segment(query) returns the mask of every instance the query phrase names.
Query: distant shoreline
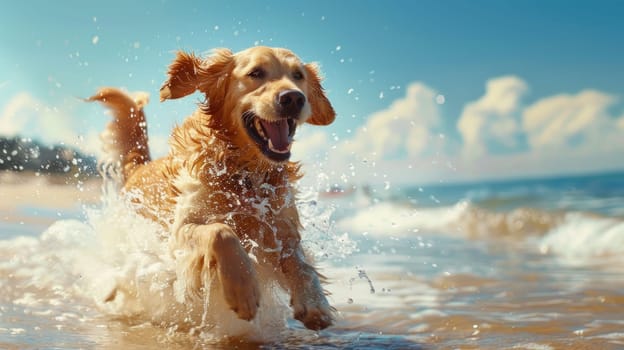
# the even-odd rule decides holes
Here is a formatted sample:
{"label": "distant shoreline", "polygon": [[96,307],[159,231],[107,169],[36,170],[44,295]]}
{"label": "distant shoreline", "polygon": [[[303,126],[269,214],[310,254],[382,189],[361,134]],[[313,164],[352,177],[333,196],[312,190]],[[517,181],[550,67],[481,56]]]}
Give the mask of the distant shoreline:
{"label": "distant shoreline", "polygon": [[77,149],[63,144],[49,145],[45,145],[35,140],[18,136],[10,137],[0,136],[0,171],[29,172],[48,175],[73,176],[77,178],[86,178],[98,176],[97,159],[93,156],[83,154]]}

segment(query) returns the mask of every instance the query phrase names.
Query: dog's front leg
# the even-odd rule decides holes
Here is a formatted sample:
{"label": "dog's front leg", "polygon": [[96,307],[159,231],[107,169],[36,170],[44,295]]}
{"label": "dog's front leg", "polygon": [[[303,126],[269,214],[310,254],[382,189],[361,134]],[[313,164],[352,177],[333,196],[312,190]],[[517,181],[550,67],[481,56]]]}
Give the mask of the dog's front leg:
{"label": "dog's front leg", "polygon": [[190,249],[191,256],[187,285],[197,290],[202,287],[202,277],[207,271],[211,277],[216,277],[221,286],[225,299],[229,306],[241,319],[250,320],[254,318],[259,307],[260,295],[258,281],[251,260],[243,248],[239,239],[230,226],[218,223],[203,225],[188,224],[181,227],[178,232],[177,238],[178,242],[185,242],[183,249]]}
{"label": "dog's front leg", "polygon": [[323,329],[331,325],[334,320],[333,315],[334,309],[330,306],[328,302],[321,284],[319,274],[314,267],[306,262],[301,248],[298,244],[292,251],[281,259],[281,264],[282,270],[286,278],[291,295],[291,305],[294,311],[294,318],[302,322],[308,329],[317,330]]}

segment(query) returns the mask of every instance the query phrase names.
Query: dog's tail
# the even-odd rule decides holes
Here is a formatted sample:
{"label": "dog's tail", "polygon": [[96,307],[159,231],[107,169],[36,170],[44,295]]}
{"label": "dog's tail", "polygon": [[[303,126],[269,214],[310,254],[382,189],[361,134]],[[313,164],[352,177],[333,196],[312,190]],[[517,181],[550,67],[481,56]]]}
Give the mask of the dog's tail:
{"label": "dog's tail", "polygon": [[107,124],[105,131],[100,135],[103,142],[103,149],[105,154],[113,164],[120,164],[124,182],[138,166],[150,162],[150,156],[148,144],[147,127],[143,107],[148,101],[148,93],[139,93],[132,97],[118,89],[108,87],[100,89],[97,93],[85,100],[90,102],[97,101],[109,108],[112,113],[113,120]]}

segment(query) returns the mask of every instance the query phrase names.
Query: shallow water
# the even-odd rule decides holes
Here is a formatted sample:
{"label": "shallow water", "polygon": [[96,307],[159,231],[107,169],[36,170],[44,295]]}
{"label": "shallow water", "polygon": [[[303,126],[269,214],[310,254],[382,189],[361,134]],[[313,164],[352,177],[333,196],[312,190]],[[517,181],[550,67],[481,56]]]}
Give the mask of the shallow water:
{"label": "shallow water", "polygon": [[[270,285],[264,286],[272,298],[264,298],[258,318],[250,326],[206,299],[198,301],[192,310],[170,306],[176,303],[175,260],[165,254],[156,226],[130,214],[123,201],[107,196],[103,205],[57,209],[28,204],[12,210],[12,217],[0,212],[0,314],[0,348],[87,348],[110,349],[190,348],[383,349],[624,349],[624,224],[622,218],[624,203],[624,176],[613,174],[556,181],[544,180],[476,185],[375,190],[322,199],[308,192],[299,204],[305,224],[304,241],[329,280],[330,301],[339,312],[336,325],[322,332],[308,331],[290,317],[285,296]],[[121,279],[128,282],[128,296],[114,305],[103,302],[112,285]]]}

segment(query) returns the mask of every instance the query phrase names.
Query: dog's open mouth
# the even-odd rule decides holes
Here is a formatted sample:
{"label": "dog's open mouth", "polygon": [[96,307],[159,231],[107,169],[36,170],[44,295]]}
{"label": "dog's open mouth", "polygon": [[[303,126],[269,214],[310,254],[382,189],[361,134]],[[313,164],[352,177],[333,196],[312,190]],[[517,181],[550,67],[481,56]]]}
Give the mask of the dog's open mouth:
{"label": "dog's open mouth", "polygon": [[251,111],[243,112],[243,119],[246,130],[251,137],[259,147],[263,154],[273,161],[281,162],[289,159],[291,154],[290,150],[297,125],[294,118],[286,118],[275,121],[268,121],[261,118]]}

